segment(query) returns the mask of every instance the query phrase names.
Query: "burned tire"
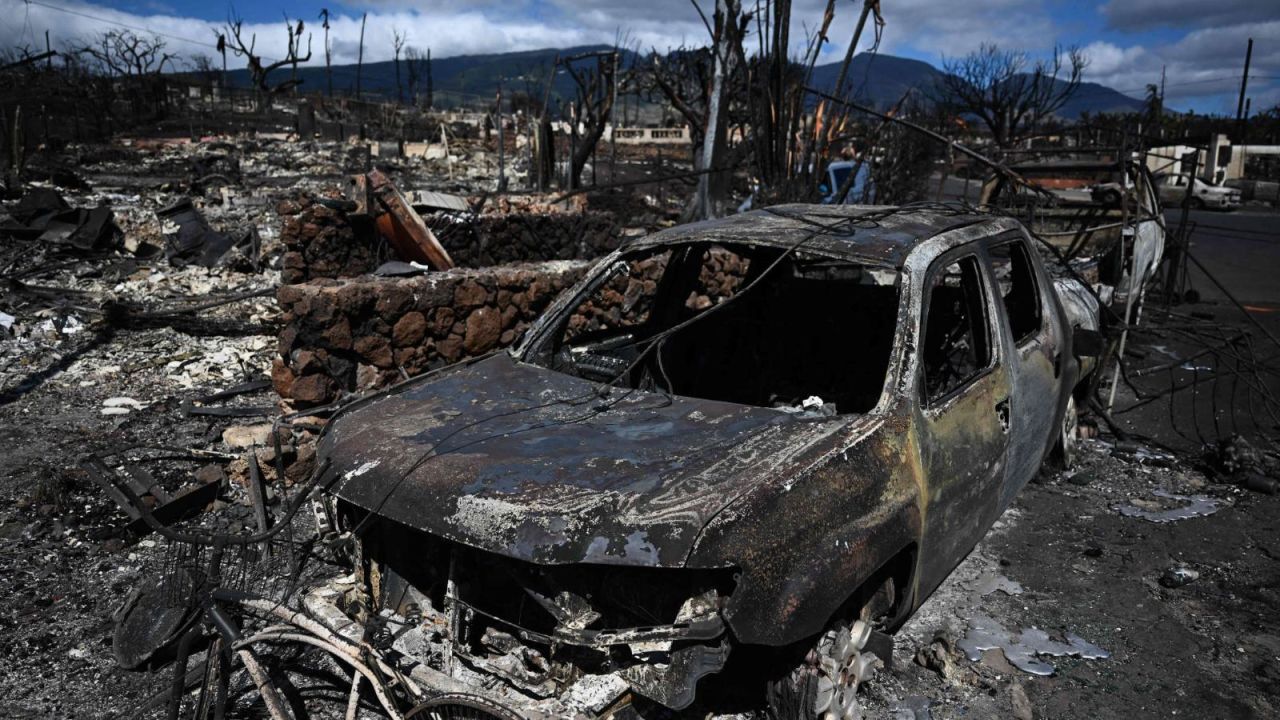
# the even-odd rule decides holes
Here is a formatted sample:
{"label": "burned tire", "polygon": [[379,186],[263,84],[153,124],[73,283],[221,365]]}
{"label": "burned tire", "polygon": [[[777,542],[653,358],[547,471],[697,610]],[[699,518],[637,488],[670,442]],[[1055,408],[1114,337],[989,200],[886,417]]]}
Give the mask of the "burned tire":
{"label": "burned tire", "polygon": [[1051,454],[1051,459],[1054,465],[1063,470],[1069,470],[1073,468],[1077,458],[1078,446],[1078,412],[1074,396],[1070,396],[1068,400],[1056,443]]}
{"label": "burned tire", "polygon": [[513,711],[481,696],[461,693],[450,693],[429,700],[415,707],[405,714],[405,720],[521,720],[521,716]]}
{"label": "burned tire", "polygon": [[800,665],[781,678],[767,685],[768,715],[773,720],[858,720],[863,717],[857,693],[859,686],[869,678],[881,663],[878,657],[865,650],[873,628],[861,619],[850,625],[840,623],[821,635]]}

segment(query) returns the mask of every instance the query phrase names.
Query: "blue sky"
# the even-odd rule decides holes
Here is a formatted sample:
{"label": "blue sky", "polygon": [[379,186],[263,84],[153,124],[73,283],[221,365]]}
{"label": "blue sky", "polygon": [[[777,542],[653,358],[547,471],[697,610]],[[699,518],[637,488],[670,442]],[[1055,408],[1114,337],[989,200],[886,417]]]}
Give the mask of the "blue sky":
{"label": "blue sky", "polygon": [[[943,57],[961,55],[988,41],[1043,56],[1057,45],[1080,45],[1091,59],[1086,78],[1139,97],[1147,83],[1159,83],[1162,66],[1167,72],[1167,103],[1172,107],[1215,113],[1234,114],[1247,37],[1256,41],[1249,93],[1256,111],[1280,104],[1280,0],[1031,0],[883,0],[882,51],[939,64]],[[706,33],[690,0],[383,0],[336,2],[292,0],[240,0],[234,7],[266,56],[284,52],[283,16],[303,20],[315,34],[313,62],[323,62],[319,9],[329,7],[334,63],[355,62],[362,12],[368,14],[365,60],[391,59],[391,37],[396,30],[408,36],[408,43],[438,56],[611,42],[620,32],[643,49],[703,44]],[[0,44],[43,46],[43,32],[50,29],[56,47],[72,45],[105,29],[102,20],[164,33],[171,48],[188,60],[199,54],[213,55],[214,29],[227,18],[231,6],[222,2],[193,0],[0,0]],[[841,56],[862,2],[839,0],[826,59]],[[793,37],[818,23],[826,0],[794,0]],[[709,13],[715,0],[699,0]]]}

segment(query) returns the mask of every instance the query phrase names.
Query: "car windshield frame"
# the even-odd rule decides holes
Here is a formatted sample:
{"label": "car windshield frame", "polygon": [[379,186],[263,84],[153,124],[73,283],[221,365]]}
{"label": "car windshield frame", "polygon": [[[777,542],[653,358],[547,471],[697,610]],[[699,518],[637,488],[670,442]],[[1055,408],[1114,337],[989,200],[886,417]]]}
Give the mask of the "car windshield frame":
{"label": "car windshield frame", "polygon": [[[597,261],[582,278],[552,303],[533,324],[523,338],[508,351],[514,360],[536,366],[544,370],[573,377],[577,376],[559,369],[549,359],[558,335],[578,307],[614,277],[614,269],[619,262],[636,261],[695,245],[749,248],[753,250],[788,250],[782,243],[745,241],[739,238],[723,238],[708,236],[658,243],[636,243],[623,246]],[[883,415],[887,413],[894,397],[893,390],[901,385],[903,369],[904,335],[909,334],[910,323],[903,320],[910,311],[910,276],[903,268],[860,255],[856,245],[851,245],[847,253],[828,249],[803,247],[804,254],[861,266],[869,270],[892,273],[896,298],[893,314],[894,331],[888,350],[888,362],[878,398],[874,406],[864,412],[841,413],[828,419]],[[637,389],[630,392],[662,394],[695,402],[721,402],[763,410],[786,411],[749,403],[706,399],[691,395]]]}

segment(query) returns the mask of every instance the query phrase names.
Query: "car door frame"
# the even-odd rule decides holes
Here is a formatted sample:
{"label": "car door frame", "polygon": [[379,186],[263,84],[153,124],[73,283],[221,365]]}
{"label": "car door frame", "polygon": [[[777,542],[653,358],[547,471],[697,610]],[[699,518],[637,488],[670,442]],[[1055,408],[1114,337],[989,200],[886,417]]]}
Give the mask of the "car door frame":
{"label": "car door frame", "polygon": [[929,264],[922,281],[915,345],[919,353],[925,341],[934,278],[950,264],[971,257],[975,260],[983,292],[990,358],[988,366],[945,395],[932,401],[928,398],[923,359],[915,364],[913,388],[909,398],[918,436],[922,479],[922,535],[919,575],[919,597],[927,597],[976,544],[999,515],[999,497],[1003,488],[1009,435],[1007,421],[1000,418],[1002,404],[1006,409],[1011,389],[1004,342],[998,339],[997,310],[992,276],[979,237],[938,254]]}
{"label": "car door frame", "polygon": [[[1064,321],[1051,294],[1052,287],[1041,266],[1031,257],[1036,250],[1025,230],[1008,230],[983,239],[983,258],[998,298],[997,307],[1000,318],[1010,380],[1010,428],[1005,480],[1000,499],[1001,512],[1008,507],[1019,490],[1037,473],[1053,443],[1059,424],[1056,419],[1063,403],[1062,388],[1065,378],[1067,359],[1062,340],[1065,336]],[[1036,332],[1020,340],[1014,337],[1011,318],[1000,295],[991,250],[997,246],[1020,241],[1027,254],[1040,311],[1040,325]]]}

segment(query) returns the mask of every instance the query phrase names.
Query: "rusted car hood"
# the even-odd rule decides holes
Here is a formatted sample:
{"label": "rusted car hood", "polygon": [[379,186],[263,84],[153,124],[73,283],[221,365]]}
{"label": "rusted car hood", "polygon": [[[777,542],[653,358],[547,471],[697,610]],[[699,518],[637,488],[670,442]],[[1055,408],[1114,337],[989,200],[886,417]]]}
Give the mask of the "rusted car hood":
{"label": "rusted car hood", "polygon": [[602,398],[595,383],[498,356],[399,388],[336,417],[320,441],[318,458],[341,477],[334,489],[339,497],[401,523],[469,545],[516,558],[543,563],[587,562],[657,566],[681,566],[706,522],[748,488],[796,461],[803,466],[807,448],[836,433],[846,420],[805,421],[775,410],[616,389]]}

